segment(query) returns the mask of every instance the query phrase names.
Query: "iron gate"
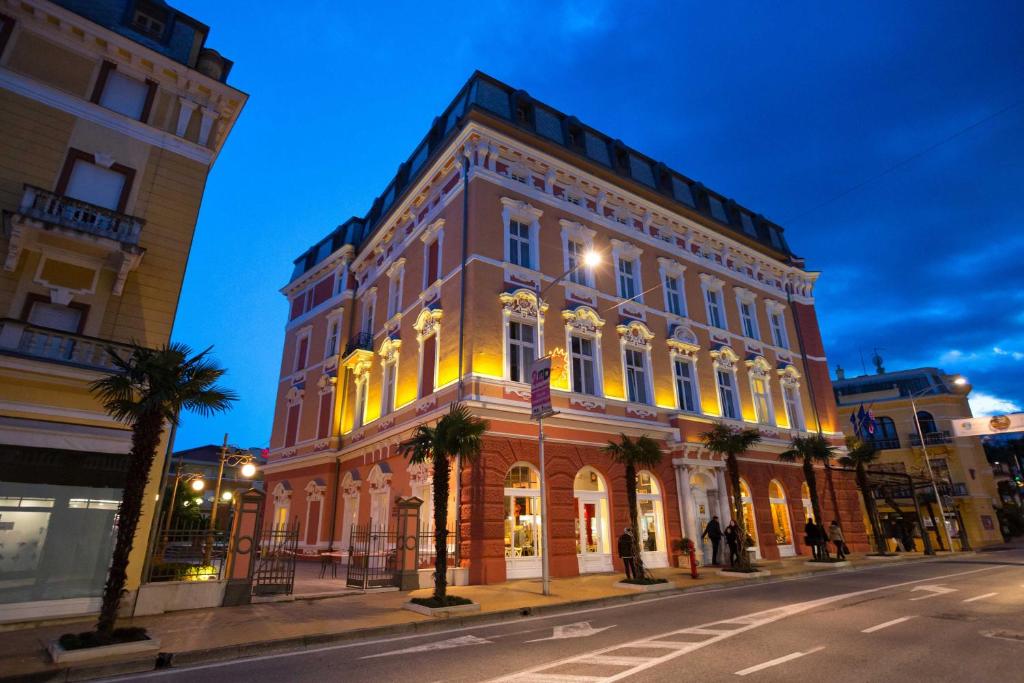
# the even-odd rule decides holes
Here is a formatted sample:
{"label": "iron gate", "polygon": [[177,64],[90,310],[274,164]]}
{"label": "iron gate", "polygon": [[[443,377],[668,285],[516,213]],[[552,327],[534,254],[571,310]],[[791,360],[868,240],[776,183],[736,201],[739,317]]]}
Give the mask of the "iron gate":
{"label": "iron gate", "polygon": [[299,535],[299,524],[297,520],[290,527],[281,526],[264,529],[260,535],[255,566],[252,579],[252,595],[265,595],[292,594],[294,587],[295,565]]}
{"label": "iron gate", "polygon": [[397,566],[397,532],[369,525],[353,525],[350,534],[349,557],[346,586],[364,589],[398,585]]}

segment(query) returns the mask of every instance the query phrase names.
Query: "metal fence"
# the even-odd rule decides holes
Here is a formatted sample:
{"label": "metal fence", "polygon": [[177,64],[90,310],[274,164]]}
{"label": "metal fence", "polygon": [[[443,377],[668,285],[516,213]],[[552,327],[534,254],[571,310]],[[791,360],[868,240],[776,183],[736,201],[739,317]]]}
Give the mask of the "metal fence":
{"label": "metal fence", "polygon": [[219,580],[222,574],[227,552],[227,533],[222,530],[209,530],[207,519],[201,518],[185,522],[179,522],[177,526],[170,529],[161,528],[155,544],[146,580],[150,582]]}
{"label": "metal fence", "polygon": [[[420,569],[434,569],[436,558],[436,546],[435,533],[431,530],[422,528],[418,534],[417,551],[417,567]],[[448,565],[450,568],[458,543],[458,534],[453,530],[449,529],[446,542],[448,558]]]}
{"label": "metal fence", "polygon": [[252,594],[257,595],[267,595],[290,594],[294,591],[295,566],[300,527],[297,520],[290,526],[277,526],[265,529],[261,533],[258,545],[258,553],[252,579]]}
{"label": "metal fence", "polygon": [[362,588],[383,587],[396,585],[397,575],[397,532],[383,527],[374,527],[370,525],[353,525],[350,538],[349,560],[346,583],[350,587]]}

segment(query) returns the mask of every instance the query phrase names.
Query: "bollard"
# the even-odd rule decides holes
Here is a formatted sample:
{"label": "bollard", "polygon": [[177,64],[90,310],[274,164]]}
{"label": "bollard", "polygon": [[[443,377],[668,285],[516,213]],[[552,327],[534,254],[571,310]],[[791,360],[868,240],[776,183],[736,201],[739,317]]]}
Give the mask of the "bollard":
{"label": "bollard", "polygon": [[689,558],[691,578],[698,579],[699,575],[697,569],[695,547],[691,540],[687,546],[687,553]]}

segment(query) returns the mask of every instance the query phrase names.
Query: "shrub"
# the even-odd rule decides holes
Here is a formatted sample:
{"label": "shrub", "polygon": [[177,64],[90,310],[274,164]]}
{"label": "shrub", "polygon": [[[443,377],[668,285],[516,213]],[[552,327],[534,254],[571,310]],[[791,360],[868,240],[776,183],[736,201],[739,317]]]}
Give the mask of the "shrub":
{"label": "shrub", "polygon": [[70,633],[60,636],[58,641],[63,650],[75,650],[144,640],[148,640],[146,629],[141,627],[127,627],[115,629],[109,634],[99,633],[95,631],[91,631],[74,634]]}

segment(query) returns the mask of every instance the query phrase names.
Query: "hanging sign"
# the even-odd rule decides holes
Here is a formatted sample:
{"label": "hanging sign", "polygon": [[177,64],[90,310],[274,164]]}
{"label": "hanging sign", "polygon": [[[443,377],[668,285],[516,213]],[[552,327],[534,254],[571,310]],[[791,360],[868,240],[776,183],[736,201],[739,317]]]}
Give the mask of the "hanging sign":
{"label": "hanging sign", "polygon": [[1024,413],[1012,413],[1014,414],[951,419],[954,435],[958,437],[973,436],[980,436],[1003,433],[1024,431]]}
{"label": "hanging sign", "polygon": [[535,359],[531,367],[531,419],[540,419],[553,413],[551,403],[550,385],[551,365],[551,357]]}

